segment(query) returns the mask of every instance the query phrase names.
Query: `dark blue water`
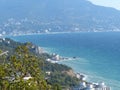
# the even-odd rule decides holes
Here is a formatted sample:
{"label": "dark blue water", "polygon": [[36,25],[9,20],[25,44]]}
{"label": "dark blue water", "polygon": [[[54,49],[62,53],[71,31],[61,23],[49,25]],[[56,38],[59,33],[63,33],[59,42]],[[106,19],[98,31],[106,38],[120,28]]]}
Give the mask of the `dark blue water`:
{"label": "dark blue water", "polygon": [[57,53],[63,56],[71,57],[75,56],[81,58],[78,60],[64,61],[59,63],[65,64],[72,67],[76,72],[80,72],[84,73],[88,75],[88,80],[91,81],[99,82],[104,81],[109,85],[112,86],[112,90],[120,90],[120,33],[114,32],[105,33],[107,32],[103,33],[74,33],[56,34],[52,34],[34,35],[22,36],[10,37],[13,38],[15,40],[22,42],[27,42],[25,41],[31,42],[35,44],[39,45],[44,48],[50,52],[55,53]]}

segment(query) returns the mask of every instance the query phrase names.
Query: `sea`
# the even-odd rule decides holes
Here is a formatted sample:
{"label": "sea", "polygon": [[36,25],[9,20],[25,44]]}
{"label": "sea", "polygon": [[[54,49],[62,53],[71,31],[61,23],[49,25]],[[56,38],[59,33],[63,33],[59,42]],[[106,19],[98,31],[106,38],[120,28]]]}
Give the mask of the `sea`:
{"label": "sea", "polygon": [[38,45],[43,48],[43,49],[49,53],[55,53],[65,57],[75,57],[79,58],[75,60],[70,60],[62,61],[58,62],[58,63],[67,65],[71,67],[72,67],[75,72],[84,73],[86,76],[87,74],[87,81],[96,83],[105,82],[106,85],[111,87],[112,90],[120,90],[120,32],[82,32],[78,33],[63,33],[45,34],[32,35],[14,36],[8,36],[12,39],[21,42],[31,42],[34,44]]}

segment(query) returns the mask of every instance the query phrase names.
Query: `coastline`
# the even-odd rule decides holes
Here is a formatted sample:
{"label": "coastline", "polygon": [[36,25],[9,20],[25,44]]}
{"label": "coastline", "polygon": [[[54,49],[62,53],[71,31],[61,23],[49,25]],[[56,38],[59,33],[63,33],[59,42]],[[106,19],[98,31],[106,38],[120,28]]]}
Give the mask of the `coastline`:
{"label": "coastline", "polygon": [[[48,34],[52,34],[50,33],[41,33],[43,34],[39,33],[41,34],[29,34],[32,35],[37,35]],[[78,33],[82,33],[80,32],[75,32]],[[90,75],[88,74],[87,74],[88,76]],[[89,32],[84,32],[87,33]],[[55,34],[57,33],[52,33]],[[22,36],[24,35],[19,35]],[[70,31],[69,33],[71,33]],[[57,34],[59,34],[58,32]],[[68,33],[68,32],[67,31],[67,33]],[[26,35],[26,34],[25,33],[25,35]],[[83,72],[83,71],[82,70],[82,72]],[[89,79],[89,78],[88,77],[88,79]]]}
{"label": "coastline", "polygon": [[114,32],[115,33],[120,32],[120,31],[106,31],[96,32],[92,31],[88,32],[88,31],[83,32],[85,31],[73,32],[69,31],[71,32],[55,32],[41,33],[34,33],[20,34],[13,34],[11,35],[7,34],[9,35],[4,35],[0,36],[1,37],[8,37],[13,36],[11,37],[21,36],[25,36],[38,35],[49,35],[52,34],[50,35],[55,34],[67,34],[74,33],[72,34],[77,33],[102,33],[106,32],[107,33]]}
{"label": "coastline", "polygon": [[[91,81],[90,78],[89,74],[85,74],[85,72],[76,72],[75,69],[74,71],[72,67],[68,65],[67,66],[72,68],[70,71],[66,72],[68,75],[73,76],[74,76],[80,80],[80,86],[81,84],[85,83],[88,87],[92,85],[93,86],[95,87],[92,87],[98,89],[99,87],[99,85],[104,85],[100,87],[103,89],[111,90],[111,87],[110,87],[106,85],[105,86],[104,80],[100,81],[99,82],[99,83],[95,81]],[[69,57],[68,56],[66,60],[62,59],[64,60],[60,59],[62,60],[54,60],[56,61],[52,60],[46,60],[52,63],[56,63],[61,64],[60,62],[69,61],[73,61],[81,58],[74,58],[76,59]],[[50,53],[49,51],[49,53],[47,52],[49,55]],[[66,65],[67,64],[64,64],[62,65]],[[61,58],[66,58],[64,57],[63,57]],[[80,88],[81,86],[78,87]],[[56,55],[58,55],[57,53]],[[87,87],[83,87],[85,88]],[[81,88],[80,90],[82,90]],[[43,47],[43,49],[44,49],[44,48]],[[74,89],[73,88],[73,90],[74,90]],[[75,90],[76,90],[76,89],[75,88]],[[86,90],[87,89],[85,89],[85,90]]]}
{"label": "coastline", "polygon": [[51,32],[47,33],[33,33],[23,34],[19,34],[13,35],[15,34],[11,35],[4,35],[0,37],[8,37],[13,36],[11,37],[21,36],[25,36],[38,35],[43,35],[56,34],[61,34],[74,33],[82,33],[80,32]]}

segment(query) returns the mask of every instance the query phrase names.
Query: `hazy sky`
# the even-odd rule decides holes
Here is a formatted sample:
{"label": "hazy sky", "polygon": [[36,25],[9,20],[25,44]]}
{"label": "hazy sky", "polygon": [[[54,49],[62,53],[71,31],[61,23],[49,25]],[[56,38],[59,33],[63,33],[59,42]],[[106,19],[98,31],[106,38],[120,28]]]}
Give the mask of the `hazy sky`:
{"label": "hazy sky", "polygon": [[120,10],[120,0],[88,0],[91,1],[95,4],[104,6],[113,7]]}

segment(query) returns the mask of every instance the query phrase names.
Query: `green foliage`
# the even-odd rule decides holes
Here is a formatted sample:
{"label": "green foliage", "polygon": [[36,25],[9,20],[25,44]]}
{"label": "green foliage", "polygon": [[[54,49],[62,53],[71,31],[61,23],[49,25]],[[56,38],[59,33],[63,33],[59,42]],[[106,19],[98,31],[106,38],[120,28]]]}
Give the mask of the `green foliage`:
{"label": "green foliage", "polygon": [[[16,51],[14,55],[10,56],[8,61],[10,62],[6,64],[0,64],[0,86],[1,90],[5,90],[9,89],[14,90],[49,90],[50,88],[50,87],[46,82],[44,79],[43,75],[39,67],[40,65],[40,60],[35,56],[30,54],[29,51],[28,46],[24,45],[22,46],[18,46],[20,47],[16,48]],[[22,79],[27,75],[29,74],[32,78],[33,79],[27,80]]]}
{"label": "green foliage", "polygon": [[44,64],[44,69],[43,67],[44,71],[50,71],[51,73],[51,75],[47,75],[48,79],[47,82],[53,86],[57,83],[58,84],[64,87],[71,87],[75,86],[79,84],[79,79],[78,79],[75,77],[69,75],[63,72],[73,70],[71,68],[65,65],[55,63],[55,64],[45,61]]}
{"label": "green foliage", "polygon": [[54,73],[52,73],[49,77],[48,82],[52,85],[57,84],[55,83],[62,85],[60,86],[69,87],[75,86],[79,84],[79,80],[77,78],[73,77],[70,76],[64,73],[58,72]]}
{"label": "green foliage", "polygon": [[0,55],[2,52],[2,50],[0,50]]}
{"label": "green foliage", "polygon": [[71,70],[71,68],[65,65],[54,63],[54,64],[47,61],[44,61],[44,65],[45,63],[44,68],[46,71],[58,72],[56,71],[62,72],[63,71],[67,71]]}
{"label": "green foliage", "polygon": [[[51,58],[51,55],[47,54],[48,53],[39,54],[39,55],[35,53],[31,47],[34,44],[28,43],[23,44],[21,43],[15,42],[9,39],[7,39],[5,40],[12,42],[9,44],[5,41],[2,43],[0,43],[0,48],[2,51],[0,50],[0,53],[7,50],[8,51],[9,51],[8,57],[4,56],[0,56],[0,90],[8,90],[9,87],[12,90],[50,90],[50,88],[52,88],[51,90],[61,90],[61,87],[65,87],[66,88],[74,86],[78,84],[79,82],[79,80],[78,79],[67,74],[62,72],[68,71],[73,69],[65,65],[54,63],[56,64],[51,63],[46,61],[47,58]],[[27,75],[29,75],[33,78],[32,79],[25,81],[22,79]],[[51,73],[51,75],[49,75],[45,74],[46,71],[50,71]],[[47,82],[46,83],[45,78],[47,78]],[[13,49],[16,48],[15,50]]]}
{"label": "green foliage", "polygon": [[[20,45],[22,45],[22,43],[16,42],[8,38],[7,38],[4,40],[3,41],[0,37],[0,40],[3,42],[0,42],[0,49],[3,51],[7,50],[11,53],[13,54],[14,53],[14,49],[18,47]],[[11,43],[8,43],[9,42]]]}
{"label": "green foliage", "polygon": [[53,85],[53,90],[62,90],[62,87],[60,85],[56,83],[56,84]]}

